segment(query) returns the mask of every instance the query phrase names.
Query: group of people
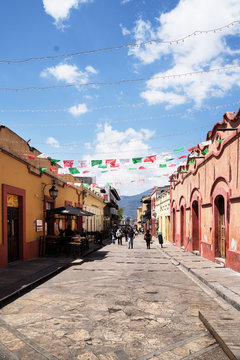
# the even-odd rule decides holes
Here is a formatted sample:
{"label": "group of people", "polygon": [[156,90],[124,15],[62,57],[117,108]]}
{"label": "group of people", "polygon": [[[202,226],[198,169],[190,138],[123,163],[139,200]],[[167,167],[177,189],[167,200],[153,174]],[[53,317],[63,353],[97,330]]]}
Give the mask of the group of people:
{"label": "group of people", "polygon": [[122,245],[122,240],[123,236],[125,238],[125,242],[128,242],[128,248],[131,249],[133,248],[133,240],[135,236],[135,232],[131,225],[130,227],[130,225],[123,227],[124,228],[111,229],[111,239],[113,244],[115,244],[116,239],[117,240],[119,245]]}
{"label": "group of people", "polygon": [[[128,242],[128,248],[134,249],[133,248],[133,240],[137,234],[135,230],[132,226],[129,225],[122,228],[111,229],[111,230],[110,234],[111,238],[113,245],[117,239],[119,245],[122,245],[122,238],[125,237],[125,241]],[[146,242],[147,249],[150,249],[150,245],[152,241],[152,236],[149,230],[146,230],[145,234],[144,235],[144,239]],[[163,240],[162,233],[158,231],[158,239],[159,243],[163,248]]]}

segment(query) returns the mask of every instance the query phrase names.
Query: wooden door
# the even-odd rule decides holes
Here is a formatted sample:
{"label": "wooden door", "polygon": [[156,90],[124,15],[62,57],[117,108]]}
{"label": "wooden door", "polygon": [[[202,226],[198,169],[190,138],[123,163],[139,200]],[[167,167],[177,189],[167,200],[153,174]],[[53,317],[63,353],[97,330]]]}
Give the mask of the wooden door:
{"label": "wooden door", "polygon": [[226,248],[225,229],[225,219],[224,202],[224,198],[221,196],[218,201],[218,243],[219,257],[224,258],[225,258],[226,254]]}
{"label": "wooden door", "polygon": [[7,210],[8,233],[8,262],[19,260],[19,208],[12,207],[8,207]]}
{"label": "wooden door", "polygon": [[184,208],[182,205],[180,210],[181,214],[181,222],[180,226],[181,224],[180,234],[181,246],[185,245],[184,244],[185,228],[185,217]]}

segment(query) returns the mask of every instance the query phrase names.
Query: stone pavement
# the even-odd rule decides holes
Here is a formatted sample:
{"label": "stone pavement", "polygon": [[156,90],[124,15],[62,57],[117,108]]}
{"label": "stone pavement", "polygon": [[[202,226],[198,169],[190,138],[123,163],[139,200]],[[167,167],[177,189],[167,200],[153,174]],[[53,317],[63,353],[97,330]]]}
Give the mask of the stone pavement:
{"label": "stone pavement", "polygon": [[[58,257],[40,257],[25,261],[18,261],[10,264],[5,268],[0,268],[0,308],[47,280],[66,269],[76,260],[72,257],[60,256]],[[89,245],[89,249],[85,251],[82,257],[83,258],[92,252],[103,247],[90,241]],[[104,243],[107,244],[109,240],[105,240]]]}
{"label": "stone pavement", "polygon": [[206,329],[199,317],[198,312],[220,314],[224,311],[224,301],[218,303],[206,293],[198,283],[184,273],[180,267],[175,265],[171,258],[154,243],[148,251],[141,235],[134,240],[134,249],[128,249],[124,241],[123,246],[110,244],[86,257],[84,262],[79,258],[63,271],[4,307],[0,311],[0,359],[42,360],[47,359],[76,360],[182,360],[224,360],[229,359]]}
{"label": "stone pavement", "polygon": [[231,359],[240,359],[240,282],[240,273],[234,271],[228,268],[224,268],[218,264],[196,255],[176,246],[169,242],[165,242],[162,249],[155,238],[154,244],[155,244],[161,252],[165,254],[166,258],[171,259],[172,263],[186,273],[188,273],[193,279],[198,280],[207,287],[216,298],[222,298],[229,306],[223,305],[223,310],[219,313],[199,311],[199,316],[200,318],[208,329],[213,335]]}

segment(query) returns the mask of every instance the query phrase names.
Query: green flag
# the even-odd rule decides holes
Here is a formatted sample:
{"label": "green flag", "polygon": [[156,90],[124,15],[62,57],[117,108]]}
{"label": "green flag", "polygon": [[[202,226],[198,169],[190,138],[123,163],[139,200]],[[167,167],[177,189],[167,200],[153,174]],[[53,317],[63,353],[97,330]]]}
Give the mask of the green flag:
{"label": "green flag", "polygon": [[165,160],[166,162],[174,160],[174,158],[169,158]]}
{"label": "green flag", "polygon": [[91,160],[91,165],[92,167],[97,165],[101,165],[102,164],[102,160]]}
{"label": "green flag", "polygon": [[190,165],[191,164],[195,164],[195,161],[191,160],[187,163]]}
{"label": "green flag", "polygon": [[142,161],[142,157],[138,158],[132,158],[133,165],[134,164],[143,162]]}
{"label": "green flag", "polygon": [[56,165],[59,161],[60,163],[60,160],[54,159],[50,159],[51,165]]}
{"label": "green flag", "polygon": [[162,176],[153,176],[159,178]]}
{"label": "green flag", "polygon": [[78,169],[75,167],[71,168],[69,168],[69,170],[70,174],[74,175],[75,174],[79,174],[80,173]]}
{"label": "green flag", "polygon": [[40,172],[43,173],[48,169],[46,168],[39,168]]}
{"label": "green flag", "polygon": [[164,168],[168,166],[165,164],[159,164],[159,168]]}
{"label": "green flag", "polygon": [[201,152],[203,155],[204,155],[208,153],[209,153],[209,149],[207,148],[205,149]]}
{"label": "green flag", "polygon": [[108,170],[105,170],[101,171],[101,173],[105,173],[109,171]]}
{"label": "green flag", "polygon": [[137,170],[137,168],[129,168],[129,170]]}
{"label": "green flag", "polygon": [[187,170],[182,170],[179,172],[183,173],[187,173]]}
{"label": "green flag", "polygon": [[131,180],[131,182],[135,182],[135,180]]}
{"label": "green flag", "polygon": [[101,164],[97,167],[99,168],[106,169],[107,167],[107,165],[105,164]]}
{"label": "green flag", "polygon": [[105,185],[110,186],[114,183],[108,183]]}
{"label": "green flag", "polygon": [[88,188],[89,188],[90,185],[85,183],[83,183],[82,186]]}
{"label": "green flag", "polygon": [[178,151],[184,150],[184,147],[181,147],[173,149],[173,151],[177,152]]}
{"label": "green flag", "polygon": [[224,139],[220,139],[216,140],[217,142],[221,144],[222,143]]}

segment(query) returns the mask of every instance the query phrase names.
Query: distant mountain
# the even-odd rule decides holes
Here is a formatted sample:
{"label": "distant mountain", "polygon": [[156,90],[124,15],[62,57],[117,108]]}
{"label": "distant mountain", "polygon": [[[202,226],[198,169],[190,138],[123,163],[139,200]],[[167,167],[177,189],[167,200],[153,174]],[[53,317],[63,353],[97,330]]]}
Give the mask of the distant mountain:
{"label": "distant mountain", "polygon": [[137,218],[137,208],[142,205],[140,201],[143,196],[146,196],[150,194],[152,189],[150,189],[140,194],[139,194],[131,196],[121,196],[121,200],[118,203],[119,207],[124,209],[123,216],[126,217],[133,219]]}

